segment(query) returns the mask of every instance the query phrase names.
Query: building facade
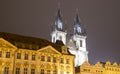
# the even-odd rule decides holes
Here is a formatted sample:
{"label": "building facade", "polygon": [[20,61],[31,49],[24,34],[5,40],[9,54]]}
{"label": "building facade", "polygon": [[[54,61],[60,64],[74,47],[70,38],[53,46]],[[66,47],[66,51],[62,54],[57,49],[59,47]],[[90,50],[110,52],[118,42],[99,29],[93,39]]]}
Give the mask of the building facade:
{"label": "building facade", "polygon": [[62,18],[60,12],[60,11],[59,9],[56,17],[55,24],[52,31],[51,36],[51,40],[54,44],[57,40],[61,40],[67,47],[68,45],[69,50],[71,54],[75,55],[75,59],[74,62],[75,60],[75,65],[76,67],[81,65],[86,61],[88,61],[88,52],[86,48],[86,39],[87,37],[85,31],[82,26],[79,20],[79,18],[77,14],[74,20],[74,26],[73,28],[74,32],[72,34],[70,33],[71,34],[67,33],[67,32],[64,28],[63,21],[62,23]]}
{"label": "building facade", "polygon": [[79,71],[76,71],[76,74],[120,74],[120,65],[116,63],[116,62],[112,64],[108,61],[104,63],[97,62],[95,65],[90,65],[90,63],[86,62],[82,63],[84,64],[79,67]]}
{"label": "building facade", "polygon": [[59,41],[58,40],[56,44],[54,44],[46,40],[35,38],[22,36],[6,33],[0,33],[0,74],[75,74],[74,65],[74,58],[75,56],[69,53],[68,48]]}

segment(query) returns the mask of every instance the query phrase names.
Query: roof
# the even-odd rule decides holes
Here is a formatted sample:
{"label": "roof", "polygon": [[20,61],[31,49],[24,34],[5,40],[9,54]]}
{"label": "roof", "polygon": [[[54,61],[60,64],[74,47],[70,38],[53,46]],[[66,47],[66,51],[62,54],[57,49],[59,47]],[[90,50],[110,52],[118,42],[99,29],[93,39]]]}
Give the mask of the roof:
{"label": "roof", "polygon": [[14,34],[2,32],[0,32],[0,37],[6,40],[18,48],[28,49],[33,50],[37,50],[46,46],[51,45],[52,46],[60,52],[61,52],[61,46],[63,45],[56,44],[44,39],[32,37],[25,36]]}

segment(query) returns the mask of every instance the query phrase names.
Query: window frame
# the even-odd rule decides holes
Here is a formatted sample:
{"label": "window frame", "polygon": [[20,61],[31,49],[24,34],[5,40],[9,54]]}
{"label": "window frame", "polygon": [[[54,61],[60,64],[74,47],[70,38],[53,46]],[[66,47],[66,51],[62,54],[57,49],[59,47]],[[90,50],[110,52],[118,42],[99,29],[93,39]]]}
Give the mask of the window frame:
{"label": "window frame", "polygon": [[16,68],[16,72],[15,70],[16,73],[14,74],[20,74],[20,68]]}
{"label": "window frame", "polygon": [[51,62],[51,57],[49,55],[47,58],[47,62]]}
{"label": "window frame", "polygon": [[6,58],[10,58],[10,52],[6,52]]}
{"label": "window frame", "polygon": [[45,56],[41,56],[40,60],[43,61],[45,61]]}
{"label": "window frame", "polygon": [[31,69],[31,74],[35,74],[35,69]]}
{"label": "window frame", "polygon": [[20,59],[21,59],[21,53],[17,53],[17,57],[15,58]]}
{"label": "window frame", "polygon": [[4,70],[4,74],[9,74],[9,67],[5,67]]}
{"label": "window frame", "polygon": [[24,60],[28,60],[28,54],[25,53],[24,56]]}
{"label": "window frame", "polygon": [[32,60],[36,60],[36,55],[34,54],[32,54]]}
{"label": "window frame", "polygon": [[27,74],[28,72],[28,68],[24,68],[24,74]]}

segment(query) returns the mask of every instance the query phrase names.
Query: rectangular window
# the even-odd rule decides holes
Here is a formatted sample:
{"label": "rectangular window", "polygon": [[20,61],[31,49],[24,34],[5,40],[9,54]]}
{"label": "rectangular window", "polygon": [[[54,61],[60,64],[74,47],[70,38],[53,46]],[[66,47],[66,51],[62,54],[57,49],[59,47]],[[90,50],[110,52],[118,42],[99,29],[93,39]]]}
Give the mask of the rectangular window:
{"label": "rectangular window", "polygon": [[2,51],[0,51],[0,57],[2,57]]}
{"label": "rectangular window", "polygon": [[26,68],[24,68],[24,74],[27,74],[28,69]]}
{"label": "rectangular window", "polygon": [[68,59],[66,59],[66,64],[69,64],[70,62],[70,60]]}
{"label": "rectangular window", "polygon": [[47,70],[47,74],[50,74],[52,72],[49,70]]}
{"label": "rectangular window", "polygon": [[32,55],[32,60],[35,60],[35,55]]}
{"label": "rectangular window", "polygon": [[31,69],[31,74],[35,74],[35,69]]}
{"label": "rectangular window", "polygon": [[41,61],[45,61],[45,56],[41,56]]}
{"label": "rectangular window", "polygon": [[6,58],[10,58],[10,52],[6,52]]}
{"label": "rectangular window", "polygon": [[17,59],[21,59],[21,53],[17,53]]}
{"label": "rectangular window", "polygon": [[49,57],[47,57],[47,62],[51,62],[51,58]]}
{"label": "rectangular window", "polygon": [[84,46],[82,44],[82,40],[80,40],[80,47]]}
{"label": "rectangular window", "polygon": [[16,68],[16,74],[20,74],[20,68]]}
{"label": "rectangular window", "polygon": [[63,58],[60,58],[60,63],[64,63],[64,62]]}
{"label": "rectangular window", "polygon": [[57,74],[56,70],[53,70],[53,74]]}
{"label": "rectangular window", "polygon": [[4,70],[4,74],[9,74],[9,67],[5,67]]}
{"label": "rectangular window", "polygon": [[41,70],[40,74],[44,74],[44,69],[41,69]]}
{"label": "rectangular window", "polygon": [[28,54],[25,54],[24,57],[25,60],[28,60]]}
{"label": "rectangular window", "polygon": [[56,57],[53,57],[53,62],[56,63]]}

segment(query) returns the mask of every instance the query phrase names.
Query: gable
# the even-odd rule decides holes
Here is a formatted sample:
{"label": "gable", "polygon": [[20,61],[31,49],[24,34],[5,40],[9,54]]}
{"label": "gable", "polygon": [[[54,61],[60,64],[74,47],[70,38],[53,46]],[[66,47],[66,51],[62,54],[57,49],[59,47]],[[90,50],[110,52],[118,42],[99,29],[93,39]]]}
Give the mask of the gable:
{"label": "gable", "polygon": [[47,46],[38,50],[40,52],[48,53],[53,54],[61,54],[61,53],[51,46],[49,46],[51,45]]}
{"label": "gable", "polygon": [[11,48],[15,48],[16,50],[16,47],[4,39],[2,38],[0,38],[0,47],[4,47]]}

